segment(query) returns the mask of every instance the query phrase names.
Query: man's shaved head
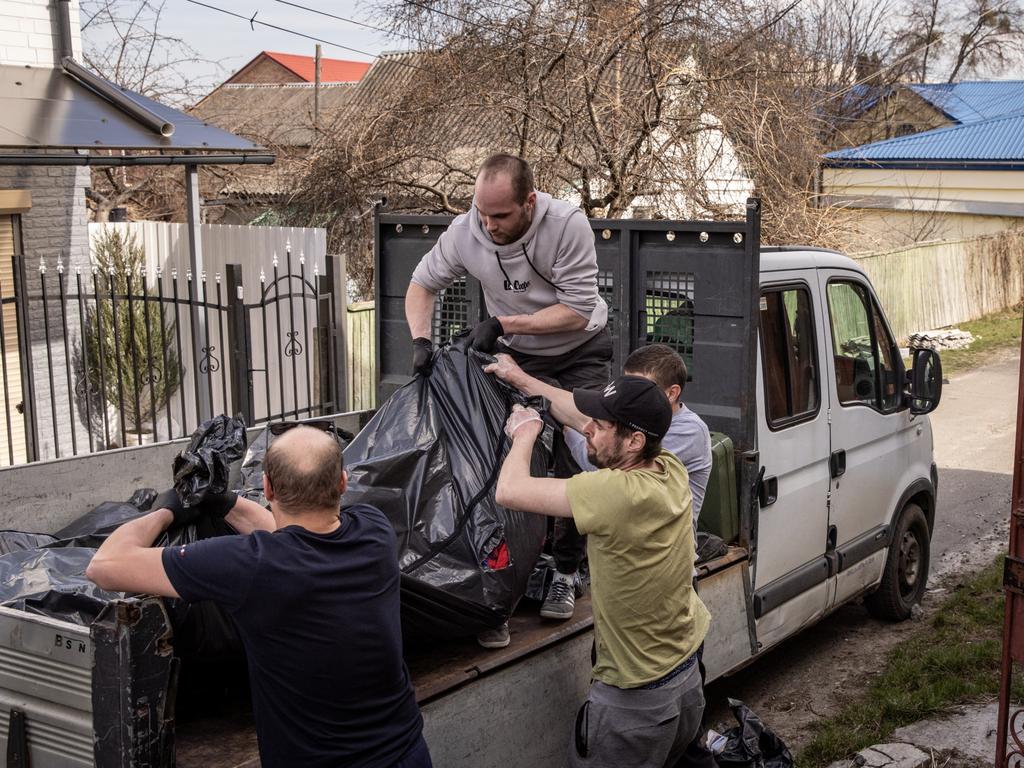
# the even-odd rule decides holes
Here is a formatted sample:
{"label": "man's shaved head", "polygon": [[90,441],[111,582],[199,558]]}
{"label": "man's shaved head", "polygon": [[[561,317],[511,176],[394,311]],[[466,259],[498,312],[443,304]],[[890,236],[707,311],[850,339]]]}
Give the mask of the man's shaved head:
{"label": "man's shaved head", "polygon": [[263,467],[275,495],[275,500],[286,510],[340,508],[343,459],[341,447],[336,439],[325,431],[305,426],[298,426],[286,432],[272,442],[264,458]]}

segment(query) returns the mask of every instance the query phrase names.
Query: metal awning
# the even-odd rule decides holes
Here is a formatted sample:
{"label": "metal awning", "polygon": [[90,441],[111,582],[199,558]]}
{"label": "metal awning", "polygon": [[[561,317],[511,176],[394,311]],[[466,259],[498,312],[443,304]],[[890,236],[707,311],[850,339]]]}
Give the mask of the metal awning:
{"label": "metal awning", "polygon": [[[91,165],[128,165],[273,163],[273,154],[249,140],[218,128],[192,116],[105,81],[72,61],[65,59],[65,64],[56,68],[3,65],[0,70],[0,164]],[[96,150],[128,150],[135,154],[112,154]]]}
{"label": "metal awning", "polygon": [[[113,84],[80,65],[68,53],[56,68],[0,65],[0,166],[50,166],[75,165],[106,166],[184,165],[190,269],[197,275],[203,272],[202,245],[199,230],[200,195],[198,169],[199,165],[272,164],[275,156],[253,142]],[[199,341],[192,353],[194,363],[199,370],[201,350],[208,342],[205,314],[192,307],[192,319]],[[66,0],[57,3],[62,19],[62,50],[71,51]],[[200,387],[196,393],[203,417],[212,416],[212,393]],[[197,284],[199,302],[205,301],[205,288]]]}

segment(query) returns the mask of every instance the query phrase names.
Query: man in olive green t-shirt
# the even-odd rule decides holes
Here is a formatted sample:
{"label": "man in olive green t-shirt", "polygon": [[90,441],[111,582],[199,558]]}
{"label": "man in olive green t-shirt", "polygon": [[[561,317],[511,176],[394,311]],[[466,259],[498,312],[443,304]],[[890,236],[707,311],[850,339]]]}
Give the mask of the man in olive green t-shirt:
{"label": "man in olive green t-shirt", "polygon": [[[591,535],[589,553],[597,656],[590,693],[578,712],[569,765],[659,768],[675,764],[699,729],[704,702],[696,655],[706,635],[711,616],[692,588],[694,550],[690,492],[685,467],[660,446],[672,417],[669,401],[653,382],[637,376],[622,376],[602,391],[577,390],[551,399],[553,416],[586,435],[589,461],[600,469],[565,479],[530,477],[530,455],[543,425],[537,412],[516,406],[505,428],[513,443],[499,475],[495,497],[499,504],[520,510],[574,519],[578,529]],[[500,355],[498,362],[487,369],[502,376]]]}

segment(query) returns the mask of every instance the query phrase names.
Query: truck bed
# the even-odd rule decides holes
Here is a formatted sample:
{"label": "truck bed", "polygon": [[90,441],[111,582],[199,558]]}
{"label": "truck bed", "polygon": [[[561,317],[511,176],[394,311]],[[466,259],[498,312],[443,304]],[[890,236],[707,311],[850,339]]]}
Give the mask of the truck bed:
{"label": "truck bed", "polygon": [[[588,593],[577,601],[574,618],[566,622],[557,622],[540,618],[537,603],[523,603],[510,620],[511,642],[507,648],[494,650],[482,649],[473,638],[456,640],[444,646],[410,653],[407,662],[412,676],[418,703],[422,706],[469,683],[487,673],[509,665],[566,639],[590,630],[593,622],[590,598]],[[177,768],[252,768],[259,765],[255,733],[251,712],[246,706],[246,711],[190,722],[186,717],[178,726],[176,736]]]}
{"label": "truck bed", "polygon": [[[524,601],[510,620],[511,642],[507,648],[495,650],[482,649],[472,638],[460,639],[439,647],[409,653],[407,660],[419,703],[430,720],[429,706],[482,677],[505,670],[590,631],[593,624],[591,601],[588,593],[577,601],[574,618],[566,622],[556,622],[539,617],[537,603]],[[181,768],[254,768],[259,765],[255,733],[251,712],[246,706],[223,716],[191,721],[180,712],[176,737],[177,765]],[[748,553],[739,547],[731,547],[726,555],[698,566],[698,580],[709,579],[738,565],[745,565]],[[589,642],[581,638],[573,653],[586,652]]]}

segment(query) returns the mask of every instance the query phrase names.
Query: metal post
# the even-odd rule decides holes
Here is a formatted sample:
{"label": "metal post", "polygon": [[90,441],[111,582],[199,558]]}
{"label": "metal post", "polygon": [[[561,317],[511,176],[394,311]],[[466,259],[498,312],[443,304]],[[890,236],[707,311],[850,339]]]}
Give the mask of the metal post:
{"label": "metal post", "polygon": [[243,414],[247,425],[251,425],[255,422],[252,387],[246,327],[246,312],[244,301],[241,265],[228,263],[225,267],[228,316],[228,349],[231,355],[231,412]]}
{"label": "metal post", "polygon": [[[200,215],[201,201],[199,185],[198,165],[185,165],[187,206],[187,223],[189,254],[189,264],[196,287],[195,301],[190,304],[190,318],[194,330],[193,337],[195,341],[192,356],[193,373],[197,381],[201,373],[201,363],[203,359],[203,349],[210,347],[204,312],[199,310],[206,300],[206,283],[201,279],[204,269],[202,248]],[[212,417],[212,401],[208,387],[198,386],[197,391],[197,412],[199,423]]]}
{"label": "metal post", "polygon": [[347,398],[345,391],[344,350],[341,330],[344,326],[345,320],[344,314],[346,303],[344,299],[344,268],[340,257],[328,255],[325,258],[326,281],[330,288],[331,294],[327,326],[329,327],[328,340],[329,381],[331,382],[332,400],[335,413],[343,411]]}
{"label": "metal post", "polygon": [[[1024,538],[1021,534],[1021,529],[1024,525],[1024,338],[1022,338],[1018,388],[1018,398],[1009,539],[1009,552],[1005,562],[1004,579],[1005,598],[1003,644],[1001,666],[995,766],[1000,767],[1007,765],[1007,743],[1012,671],[1013,661],[1024,662],[1024,577]],[[1020,759],[1024,751],[1015,729],[1012,735],[1015,747],[1009,756]],[[1017,722],[1023,711],[1019,710],[1013,715],[1013,723]]]}
{"label": "metal post", "polygon": [[25,269],[25,257],[19,254],[12,257],[17,325],[22,382],[22,402],[15,408],[25,416],[26,438],[26,457],[29,462],[39,459],[38,441],[39,443],[38,422],[36,412],[36,397],[32,353],[32,337],[29,310],[29,295]]}
{"label": "metal post", "polygon": [[319,128],[320,95],[322,68],[322,51],[321,46],[318,42],[315,47],[315,69],[314,92],[314,111],[313,120],[314,128]]}

